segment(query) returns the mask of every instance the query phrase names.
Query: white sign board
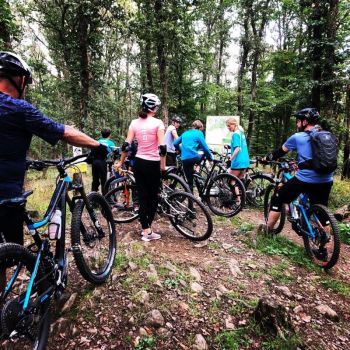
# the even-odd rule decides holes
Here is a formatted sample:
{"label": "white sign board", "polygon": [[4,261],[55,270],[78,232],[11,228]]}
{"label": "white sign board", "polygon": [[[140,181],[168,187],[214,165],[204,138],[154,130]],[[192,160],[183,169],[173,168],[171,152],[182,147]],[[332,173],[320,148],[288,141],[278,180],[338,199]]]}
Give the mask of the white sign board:
{"label": "white sign board", "polygon": [[82,155],[82,149],[81,147],[77,147],[73,146],[73,157],[77,156]]}
{"label": "white sign board", "polygon": [[[228,129],[226,125],[226,121],[230,116],[207,116],[206,125],[206,133],[205,135],[206,141],[210,148],[211,148],[218,152],[222,152],[224,144],[230,144],[231,142],[232,133]],[[238,118],[239,121],[239,117]]]}

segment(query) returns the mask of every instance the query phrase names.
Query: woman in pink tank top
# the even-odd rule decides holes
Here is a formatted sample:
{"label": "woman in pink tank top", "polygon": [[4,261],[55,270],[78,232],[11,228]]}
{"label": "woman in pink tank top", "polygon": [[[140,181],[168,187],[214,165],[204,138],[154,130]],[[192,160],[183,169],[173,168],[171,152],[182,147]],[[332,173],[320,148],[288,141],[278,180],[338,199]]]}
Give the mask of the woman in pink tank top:
{"label": "woman in pink tank top", "polygon": [[134,138],[137,138],[138,146],[134,164],[134,172],[138,194],[139,204],[139,216],[142,229],[142,240],[147,241],[155,240],[161,238],[160,234],[153,232],[151,227],[158,205],[158,197],[161,175],[161,170],[165,170],[165,163],[166,147],[164,144],[164,125],[162,121],[154,117],[161,103],[158,97],[153,94],[145,94],[141,96],[141,111],[138,119],[134,119],[130,124],[127,137],[123,145],[122,150],[123,151],[120,162],[116,166],[118,169],[123,163],[127,155],[128,147]]}

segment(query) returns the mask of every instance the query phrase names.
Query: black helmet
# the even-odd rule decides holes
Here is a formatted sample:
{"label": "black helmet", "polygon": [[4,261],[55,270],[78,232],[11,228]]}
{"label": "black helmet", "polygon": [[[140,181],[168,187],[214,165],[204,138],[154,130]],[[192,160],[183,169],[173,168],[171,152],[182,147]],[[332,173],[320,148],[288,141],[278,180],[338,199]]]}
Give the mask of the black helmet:
{"label": "black helmet", "polygon": [[140,102],[143,110],[144,110],[148,112],[154,111],[154,109],[161,105],[161,102],[157,95],[149,93],[148,93],[141,95]]}
{"label": "black helmet", "polygon": [[[25,86],[32,83],[32,76],[31,71],[29,67],[24,60],[22,60],[19,56],[15,54],[10,52],[0,51],[0,77],[4,77],[9,80],[19,93],[21,98]],[[19,87],[17,83],[11,78],[16,76],[25,77],[25,83],[23,88]]]}
{"label": "black helmet", "polygon": [[306,120],[310,123],[316,123],[318,120],[320,116],[319,113],[316,108],[305,108],[295,113],[295,115],[296,119],[305,120]]}
{"label": "black helmet", "polygon": [[175,114],[172,118],[172,121],[175,122],[182,123],[182,119],[179,115]]}

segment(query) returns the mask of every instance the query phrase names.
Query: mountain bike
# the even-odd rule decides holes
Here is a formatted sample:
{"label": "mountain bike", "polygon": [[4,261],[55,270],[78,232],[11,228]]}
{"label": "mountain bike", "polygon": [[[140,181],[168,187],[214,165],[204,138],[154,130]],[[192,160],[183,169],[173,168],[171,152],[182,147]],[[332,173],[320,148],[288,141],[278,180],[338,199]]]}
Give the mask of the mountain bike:
{"label": "mountain bike", "polygon": [[[291,224],[292,228],[298,235],[302,237],[306,253],[314,263],[326,269],[330,269],[337,263],[340,252],[340,242],[339,231],[335,217],[326,206],[318,204],[310,205],[308,196],[302,193],[299,197],[288,205],[288,214],[285,205],[282,206],[281,214],[278,222],[270,233],[274,235],[282,231],[284,226],[286,217]],[[296,170],[292,162],[282,162],[269,162],[276,164],[281,170],[281,179],[276,181],[276,183],[269,186],[266,191],[264,201],[264,213],[265,219],[267,222],[272,195],[275,194],[282,185],[292,178],[292,173]]]}
{"label": "mountain bike", "polygon": [[[138,217],[138,198],[134,176],[132,172],[125,169],[120,169],[118,173],[119,177],[113,181],[113,188],[104,196],[110,205],[112,210],[115,223],[130,223]],[[178,191],[191,192],[187,184],[183,179],[172,172],[172,168],[169,168],[163,176],[163,181],[168,186],[166,187],[174,191]]]}
{"label": "mountain bike", "polygon": [[[257,168],[259,164],[263,164],[261,157],[257,157],[250,160],[250,165],[255,164],[255,167],[250,166],[246,171],[244,176],[241,180],[245,187],[246,191],[246,204],[254,207],[263,208],[265,191],[269,185],[275,182],[273,174],[263,172]],[[232,148],[228,145],[224,145],[225,153],[219,156],[221,161],[226,164],[227,171],[230,169],[231,163],[229,151]]]}
{"label": "mountain bike", "polygon": [[[187,184],[183,184],[183,180],[174,174],[170,173],[162,179],[160,188],[158,210],[158,214],[167,217],[176,230],[190,240],[199,241],[209,238],[212,233],[213,225],[210,213],[202,203],[190,193],[179,190],[174,184],[181,184],[188,188]],[[131,222],[137,219],[139,215],[138,209],[137,192],[134,176],[132,172],[125,170],[120,170],[123,175],[126,179],[122,185],[115,188],[106,195],[106,199],[110,205],[115,222]]]}
{"label": "mountain bike", "polygon": [[[207,204],[210,209],[214,214],[225,217],[231,217],[238,214],[242,209],[244,207],[246,198],[244,185],[243,184],[238,177],[227,173],[225,165],[221,159],[214,159],[212,162],[212,166],[208,166],[206,158],[202,157],[197,169],[194,173],[194,184],[203,203]],[[173,172],[185,179],[185,176],[181,161],[179,161],[179,166],[173,170]]]}
{"label": "mountain bike", "polygon": [[[5,243],[0,245],[0,270],[5,279],[0,297],[1,338],[6,346],[18,349],[32,349],[41,350],[46,349],[50,326],[50,305],[52,299],[59,299],[67,285],[68,273],[68,253],[72,252],[78,269],[82,276],[88,281],[95,284],[101,284],[107,280],[112,270],[116,252],[116,233],[112,213],[104,197],[98,193],[92,192],[86,195],[80,173],[74,174],[73,181],[67,173],[68,167],[75,167],[71,164],[87,155],[80,155],[75,157],[56,161],[50,160],[29,162],[30,167],[37,170],[42,170],[50,166],[56,166],[59,174],[55,189],[45,214],[41,220],[34,222],[28,212],[24,210],[24,220],[34,241],[27,247],[12,243]],[[25,206],[27,197],[34,192],[27,191],[20,197],[0,201],[1,206]],[[72,213],[71,230],[71,246],[66,248],[66,209],[67,205]],[[60,225],[54,226],[57,230],[50,231],[50,226],[58,209],[61,213]],[[45,233],[38,231],[49,223],[49,234],[53,232],[55,240],[50,240]],[[74,192],[72,196],[67,195],[70,191]]]}

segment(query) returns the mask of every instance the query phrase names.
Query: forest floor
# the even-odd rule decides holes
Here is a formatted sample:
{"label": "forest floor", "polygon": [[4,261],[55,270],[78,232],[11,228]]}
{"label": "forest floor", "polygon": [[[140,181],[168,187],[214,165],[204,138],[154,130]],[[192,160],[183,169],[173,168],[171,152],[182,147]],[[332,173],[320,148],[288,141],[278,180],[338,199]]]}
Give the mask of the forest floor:
{"label": "forest floor", "polygon": [[[147,243],[140,240],[138,222],[118,226],[118,253],[110,280],[102,286],[95,287],[83,280],[74,266],[74,261],[70,265],[69,286],[64,298],[65,308],[56,307],[48,349],[136,349],[141,350],[164,349],[318,349],[350,349],[350,307],[349,246],[343,245],[339,263],[332,271],[327,273],[313,265],[304,254],[302,246],[288,225],[277,239],[256,235],[255,227],[262,219],[262,214],[257,211],[246,209],[232,219],[214,218],[214,233],[208,241],[195,243],[180,236],[164,218],[156,220],[157,231],[162,233],[162,240]],[[262,328],[253,315],[260,299],[271,301],[282,309],[290,323],[285,329],[279,329],[277,335],[272,333],[272,328]]]}

